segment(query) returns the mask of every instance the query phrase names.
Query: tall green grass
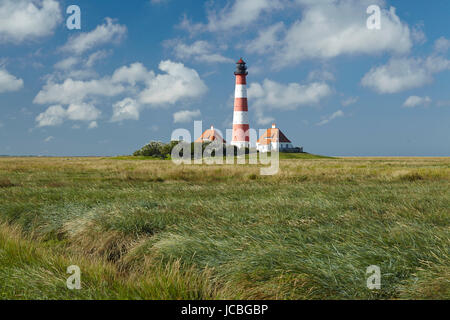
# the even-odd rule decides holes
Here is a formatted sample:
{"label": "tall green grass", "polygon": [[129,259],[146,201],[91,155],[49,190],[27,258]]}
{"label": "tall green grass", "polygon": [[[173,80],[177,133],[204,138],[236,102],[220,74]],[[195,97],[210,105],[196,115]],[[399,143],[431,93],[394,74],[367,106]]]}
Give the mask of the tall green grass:
{"label": "tall green grass", "polygon": [[[275,176],[260,176],[255,166],[176,166],[168,161],[134,161],[103,159],[0,159],[0,206],[0,220],[5,223],[0,232],[0,291],[3,298],[80,298],[223,299],[385,299],[450,298],[450,228],[450,159],[373,158],[282,160],[280,173]],[[86,287],[74,293],[65,288],[65,268],[71,264],[81,265]],[[367,290],[365,269],[370,265],[380,265],[382,276],[382,290]]]}

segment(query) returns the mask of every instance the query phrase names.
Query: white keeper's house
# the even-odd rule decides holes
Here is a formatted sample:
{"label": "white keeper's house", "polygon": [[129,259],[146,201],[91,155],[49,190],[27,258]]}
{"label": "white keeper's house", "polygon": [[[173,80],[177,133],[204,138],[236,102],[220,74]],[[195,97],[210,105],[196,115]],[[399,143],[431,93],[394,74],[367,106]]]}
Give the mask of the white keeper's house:
{"label": "white keeper's house", "polygon": [[[269,152],[277,150],[281,152],[286,151],[293,151],[299,148],[294,148],[291,141],[283,133],[278,127],[277,129],[275,124],[272,124],[272,128],[267,129],[267,130],[259,139],[256,144],[257,150],[260,152]],[[298,150],[297,152],[302,152],[302,150]]]}

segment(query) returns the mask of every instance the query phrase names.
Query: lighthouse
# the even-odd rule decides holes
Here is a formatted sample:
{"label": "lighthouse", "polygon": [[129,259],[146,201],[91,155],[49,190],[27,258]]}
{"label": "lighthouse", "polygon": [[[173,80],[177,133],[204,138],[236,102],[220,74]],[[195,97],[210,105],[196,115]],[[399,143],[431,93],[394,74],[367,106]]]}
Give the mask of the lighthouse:
{"label": "lighthouse", "polygon": [[249,147],[249,132],[248,109],[247,94],[246,81],[246,77],[248,74],[246,64],[242,58],[236,63],[237,68],[234,74],[236,78],[235,91],[234,111],[233,118],[233,134],[231,144],[239,148]]}

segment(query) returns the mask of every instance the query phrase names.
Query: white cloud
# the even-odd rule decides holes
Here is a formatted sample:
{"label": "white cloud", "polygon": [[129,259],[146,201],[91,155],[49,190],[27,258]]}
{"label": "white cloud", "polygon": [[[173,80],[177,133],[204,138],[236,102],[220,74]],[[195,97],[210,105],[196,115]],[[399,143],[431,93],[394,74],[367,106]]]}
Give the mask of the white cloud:
{"label": "white cloud", "polygon": [[9,73],[4,69],[0,69],[0,93],[4,92],[20,90],[23,86],[23,80],[18,78],[17,78]]}
{"label": "white cloud", "polygon": [[450,40],[444,37],[440,37],[440,38],[436,40],[434,45],[435,51],[443,53],[445,53],[449,50],[450,46]]}
{"label": "white cloud", "polygon": [[88,128],[91,129],[93,129],[98,127],[98,125],[97,121],[93,121],[89,124]]}
{"label": "white cloud", "polygon": [[39,127],[50,126],[54,126],[61,125],[64,121],[64,119],[66,115],[66,110],[59,105],[54,105],[56,106],[51,106],[44,112],[38,115],[36,118]]}
{"label": "white cloud", "polygon": [[113,83],[109,78],[105,78],[97,80],[81,81],[83,80],[73,80],[69,78],[60,84],[51,82],[47,82],[47,83],[36,96],[33,102],[39,104],[47,104],[52,103],[67,104],[83,102],[87,98],[94,96],[106,96],[110,97],[115,96],[123,92],[125,89],[122,85]]}
{"label": "white cloud", "polygon": [[338,110],[318,123],[316,124],[319,126],[320,126],[324,125],[337,118],[342,117],[344,116],[344,112],[342,110]]}
{"label": "white cloud", "polygon": [[342,105],[344,106],[348,106],[356,103],[357,101],[358,103],[359,97],[350,97],[342,101]]}
{"label": "white cloud", "polygon": [[[122,100],[113,104],[113,113],[111,121],[116,122],[129,119],[138,120],[140,109],[147,105],[157,107],[170,105],[179,102],[199,97],[207,91],[207,87],[194,69],[187,68],[182,64],[168,60],[160,62],[159,69],[164,72],[157,75],[152,70],[147,70],[142,63],[136,63],[116,69],[111,76],[106,76],[100,79],[82,80],[74,80],[69,78],[58,84],[50,78],[34,99],[34,103],[41,104],[58,104],[58,109],[54,106],[39,116],[37,120],[41,126],[61,124],[65,119],[76,121],[92,121],[97,119],[100,113],[92,104],[97,103],[99,98],[110,98],[122,96]],[[68,105],[67,111],[63,109],[62,105]]]}
{"label": "white cloud", "polygon": [[50,106],[46,111],[40,114],[36,118],[36,122],[38,122],[38,127],[51,126],[57,126],[62,124],[65,120],[80,121],[91,121],[95,120],[100,116],[101,112],[92,105],[83,103],[81,104],[70,104],[67,110],[59,105]]}
{"label": "white cloud", "polygon": [[290,26],[280,40],[274,40],[277,44],[274,48],[274,61],[278,61],[276,67],[282,66],[286,67],[306,59],[319,58],[326,59],[345,54],[366,54],[371,55],[386,52],[391,52],[397,54],[403,54],[409,52],[412,45],[410,28],[398,18],[393,7],[388,10],[382,9],[382,30],[369,30],[366,26],[367,15],[366,10],[369,4],[377,4],[382,5],[383,1],[373,0],[312,1],[296,1],[303,6],[302,19],[295,22]]}
{"label": "white cloud", "polygon": [[46,143],[51,141],[55,139],[54,138],[53,136],[50,136],[46,138],[45,137],[44,142],[46,142]]}
{"label": "white cloud", "polygon": [[390,93],[395,93],[411,89],[420,87],[433,81],[433,74],[447,70],[450,70],[450,61],[442,57],[433,55],[425,59],[421,58],[391,58],[387,64],[373,68],[365,75],[361,81],[362,85],[383,94]]}
{"label": "white cloud", "polygon": [[247,26],[255,21],[265,12],[269,12],[283,7],[281,1],[275,0],[252,0],[240,1],[236,0],[231,7],[226,7],[218,13],[211,13],[209,16],[209,22],[208,26],[211,31],[217,31],[226,30],[237,27],[240,28]]}
{"label": "white cloud", "polygon": [[52,0],[2,0],[0,3],[0,42],[8,42],[19,43],[24,41],[42,37],[52,34],[57,25],[62,21],[60,7],[58,1]]}
{"label": "white cloud", "polygon": [[248,97],[251,101],[252,105],[258,108],[264,107],[272,109],[292,110],[300,106],[316,104],[322,99],[328,96],[332,93],[332,90],[328,84],[321,82],[315,82],[303,85],[298,83],[282,84],[276,82],[268,79],[265,79],[262,84],[256,83],[251,84],[248,90]]}
{"label": "white cloud", "polygon": [[[204,31],[224,33],[239,28],[240,32],[247,27],[262,21],[264,14],[283,9],[294,12],[301,9],[301,18],[289,25],[281,21],[260,30],[257,37],[245,44],[246,52],[264,55],[271,54],[274,68],[287,67],[307,59],[328,59],[343,55],[354,55],[358,54],[375,55],[382,53],[404,54],[409,53],[414,41],[424,41],[424,35],[419,27],[411,28],[398,17],[393,7],[386,7],[386,2],[382,0],[300,0],[293,1],[247,0],[245,1],[228,1],[226,6],[220,10],[209,10],[206,24],[198,23],[193,23],[185,17],[180,26],[192,33],[198,33]],[[366,10],[368,6],[376,4],[382,7],[381,16],[382,23],[381,30],[369,30],[366,26],[367,15]]]}
{"label": "white cloud", "polygon": [[54,66],[56,71],[43,77],[48,81],[46,82],[55,82],[59,81],[63,79],[82,80],[98,77],[97,73],[87,65],[87,60],[83,61],[80,57],[75,56],[71,56],[58,61]]}
{"label": "white cloud", "polygon": [[393,58],[385,65],[372,68],[363,78],[361,82],[363,86],[373,89],[380,93],[396,93],[401,91],[419,87],[424,85],[432,81],[431,75],[424,66],[422,60],[410,58]]}
{"label": "white cloud", "polygon": [[177,58],[184,60],[194,60],[198,62],[207,63],[233,63],[233,60],[222,55],[218,53],[213,52],[214,48],[209,42],[200,40],[189,45],[179,41],[168,41],[165,45],[173,47],[174,53]]}
{"label": "white cloud", "polygon": [[111,121],[116,122],[122,121],[125,120],[139,120],[140,112],[140,106],[137,102],[137,101],[131,98],[125,98],[125,99],[118,102],[113,105],[113,115]]}
{"label": "white cloud", "polygon": [[145,87],[139,94],[139,102],[143,104],[156,105],[167,104],[173,104],[185,98],[194,98],[199,96],[206,92],[207,88],[195,70],[186,67],[181,63],[177,63],[167,60],[160,63],[160,70],[166,73],[155,75],[153,71],[148,71],[141,63],[137,63],[119,68],[113,73],[112,77],[105,77],[101,79],[95,79],[86,81],[67,79],[62,83],[54,83],[49,81],[38,94],[33,101],[39,104],[55,103],[64,104],[70,104],[76,102],[81,102],[94,96],[100,96],[111,97],[119,95],[126,92],[130,93],[134,93],[140,89],[135,85],[139,82],[143,83]]}
{"label": "white cloud", "polygon": [[75,54],[81,54],[97,46],[112,43],[116,43],[121,41],[126,34],[127,30],[125,26],[119,24],[115,24],[112,18],[106,18],[106,23],[98,26],[97,25],[96,29],[90,32],[82,33],[76,36],[71,37],[68,41],[62,48],[63,51],[69,52]]}
{"label": "white cloud", "polygon": [[57,72],[46,76],[47,80],[55,80],[66,79],[70,78],[74,80],[81,80],[86,79],[93,78],[98,76],[96,72],[92,67],[99,61],[107,57],[110,53],[110,51],[105,50],[101,50],[90,54],[87,58],[83,58],[78,56],[70,56],[61,60],[57,62],[54,66]]}
{"label": "white cloud", "polygon": [[71,69],[72,68],[77,64],[79,63],[79,59],[75,57],[68,57],[56,63],[54,66],[56,69],[67,70]]}
{"label": "white cloud", "polygon": [[79,121],[91,121],[95,120],[100,116],[101,112],[96,108],[93,105],[85,103],[82,103],[78,104],[70,104],[66,112],[68,120]]}
{"label": "white cloud", "polygon": [[274,118],[268,114],[270,110],[293,110],[300,106],[313,105],[318,103],[323,99],[331,94],[333,90],[331,89],[329,85],[323,82],[314,82],[307,84],[292,83],[288,84],[283,84],[267,79],[265,79],[262,84],[258,83],[252,83],[249,87],[248,92],[248,96],[250,103],[254,109],[257,123],[263,125],[269,124],[269,123],[274,121]]}
{"label": "white cloud", "polygon": [[116,69],[112,76],[112,83],[127,83],[134,86],[139,82],[148,82],[153,79],[155,75],[153,71],[148,71],[145,66],[141,63],[134,63],[129,66],[124,66]]}
{"label": "white cloud", "polygon": [[407,98],[403,105],[404,107],[408,107],[410,108],[420,106],[428,106],[431,104],[432,100],[429,96],[423,97],[415,96],[411,96]]}
{"label": "white cloud", "polygon": [[431,73],[438,73],[443,71],[450,70],[450,60],[447,59],[441,56],[440,56],[433,55],[428,57],[428,58],[424,60],[424,67]]}
{"label": "white cloud", "polygon": [[253,23],[264,13],[283,8],[283,1],[277,0],[247,0],[243,1],[239,0],[235,0],[232,4],[228,3],[224,8],[218,11],[214,11],[212,10],[208,12],[208,24],[194,24],[185,18],[180,26],[192,33],[200,32],[202,31],[217,32],[226,31],[235,28],[245,28]]}
{"label": "white cloud", "polygon": [[93,53],[89,56],[85,63],[87,67],[93,67],[96,62],[105,58],[110,54],[110,52],[105,50],[101,50]]}
{"label": "white cloud", "polygon": [[423,30],[424,26],[423,22],[418,24],[412,27],[411,34],[412,40],[417,44],[424,44],[427,40],[427,38]]}
{"label": "white cloud", "polygon": [[253,40],[249,41],[246,47],[246,51],[252,53],[256,53],[263,54],[269,51],[275,50],[282,43],[278,40],[280,32],[285,31],[285,27],[283,22],[279,22],[263,30],[259,31],[257,38]]}
{"label": "white cloud", "polygon": [[259,125],[266,125],[274,122],[275,120],[275,118],[267,115],[266,113],[260,111],[262,110],[258,109],[257,109],[255,113],[256,117],[256,120]]}
{"label": "white cloud", "polygon": [[195,118],[199,118],[201,115],[201,114],[200,110],[192,110],[194,111],[187,110],[183,110],[181,111],[175,112],[173,115],[173,119],[174,123],[183,123],[192,122]]}
{"label": "white cloud", "polygon": [[160,62],[159,69],[166,74],[159,74],[147,83],[147,88],[142,91],[139,96],[139,101],[144,104],[163,106],[167,104],[174,104],[182,99],[195,98],[204,94],[208,89],[196,71],[186,67],[181,63],[176,63],[169,60]]}

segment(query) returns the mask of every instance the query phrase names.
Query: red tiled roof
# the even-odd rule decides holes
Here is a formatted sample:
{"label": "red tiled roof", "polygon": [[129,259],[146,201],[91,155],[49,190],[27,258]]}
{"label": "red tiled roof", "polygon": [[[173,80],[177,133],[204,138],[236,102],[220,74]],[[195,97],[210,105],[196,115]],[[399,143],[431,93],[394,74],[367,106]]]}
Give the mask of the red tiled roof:
{"label": "red tiled roof", "polygon": [[214,129],[207,129],[195,142],[214,141],[220,141],[224,143],[226,143],[226,142],[218,132]]}
{"label": "red tiled roof", "polygon": [[262,145],[266,145],[272,143],[272,142],[285,143],[291,143],[291,141],[277,128],[269,128],[260,138],[257,142]]}

